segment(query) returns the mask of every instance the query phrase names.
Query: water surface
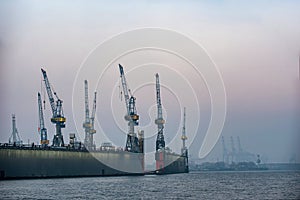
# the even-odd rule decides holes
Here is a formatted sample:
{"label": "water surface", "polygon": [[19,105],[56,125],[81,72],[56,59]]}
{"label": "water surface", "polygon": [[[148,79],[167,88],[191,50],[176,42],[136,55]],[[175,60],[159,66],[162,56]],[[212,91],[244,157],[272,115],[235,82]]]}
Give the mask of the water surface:
{"label": "water surface", "polygon": [[0,199],[160,199],[250,199],[300,199],[300,171],[296,172],[286,171],[257,171],[255,172],[192,172],[188,174],[178,174],[158,176],[154,175],[144,176],[103,177],[81,178],[46,179],[20,180],[0,181]]}

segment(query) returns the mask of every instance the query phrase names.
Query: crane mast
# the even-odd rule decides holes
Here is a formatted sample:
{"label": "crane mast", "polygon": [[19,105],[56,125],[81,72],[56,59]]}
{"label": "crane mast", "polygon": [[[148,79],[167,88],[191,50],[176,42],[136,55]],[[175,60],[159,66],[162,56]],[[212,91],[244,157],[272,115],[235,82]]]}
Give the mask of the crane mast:
{"label": "crane mast", "polygon": [[[57,94],[55,92],[53,93],[52,92],[50,84],[45,70],[41,69],[43,76],[46,89],[51,107],[52,113],[53,115],[50,121],[56,125],[56,134],[54,135],[53,142],[52,146],[64,146],[63,136],[61,130],[61,129],[66,127],[65,126],[66,119],[64,116],[62,106],[63,101],[62,100],[58,98]],[[53,94],[55,95],[56,99],[56,105],[53,96]]]}
{"label": "crane mast", "polygon": [[90,146],[89,135],[89,131],[91,127],[89,113],[89,108],[88,91],[88,82],[86,79],[84,82],[85,98],[85,120],[83,124],[83,128],[85,129],[85,139],[84,141],[85,147],[89,148]]}
{"label": "crane mast", "polygon": [[84,81],[85,95],[85,120],[83,124],[83,128],[85,129],[85,138],[84,143],[86,148],[91,149],[95,148],[94,147],[93,134],[97,133],[96,132],[96,130],[94,128],[94,122],[96,107],[96,91],[95,94],[92,111],[92,116],[90,117],[89,111],[89,107],[88,88],[88,81],[86,80]]}
{"label": "crane mast", "polygon": [[163,118],[162,113],[162,109],[160,93],[160,86],[159,79],[159,75],[157,72],[156,77],[156,91],[157,109],[157,119],[155,120],[155,124],[157,124],[158,130],[158,132],[156,142],[156,151],[161,150],[162,150],[165,148],[165,144],[163,132],[165,120]]}
{"label": "crane mast", "polygon": [[15,114],[12,114],[12,134],[9,139],[9,144],[18,145],[22,144],[22,142],[19,135],[16,125],[16,119]]}
{"label": "crane mast", "polygon": [[184,162],[185,167],[185,171],[187,172],[189,171],[188,158],[188,149],[187,149],[185,141],[187,140],[186,131],[186,109],[184,106],[184,115],[183,122],[182,135],[181,137],[183,145],[182,146],[181,153],[183,157],[185,157],[184,161],[185,163]]}
{"label": "crane mast", "polygon": [[121,79],[125,102],[127,112],[125,116],[125,120],[128,121],[128,131],[125,149],[126,151],[138,153],[140,151],[138,139],[135,132],[134,131],[134,126],[138,126],[139,115],[137,115],[137,113],[135,103],[135,98],[132,94],[130,98],[129,97],[130,90],[128,88],[124,72],[123,67],[119,64],[120,75]]}
{"label": "crane mast", "polygon": [[96,100],[97,92],[94,92],[94,99],[92,108],[92,112],[90,120],[91,120],[92,127],[92,131],[96,132],[94,128],[95,113],[96,111]]}
{"label": "crane mast", "polygon": [[38,93],[38,102],[39,118],[39,133],[41,138],[41,142],[40,140],[42,146],[44,147],[48,146],[49,142],[49,140],[47,140],[47,129],[45,128],[44,121],[42,105],[42,102],[40,93]]}
{"label": "crane mast", "polygon": [[184,106],[184,114],[183,123],[182,134],[181,138],[183,145],[182,143],[182,148],[181,152],[182,154],[186,154],[186,152],[187,150],[185,141],[187,140],[186,131],[186,126],[185,128],[186,120],[186,109]]}

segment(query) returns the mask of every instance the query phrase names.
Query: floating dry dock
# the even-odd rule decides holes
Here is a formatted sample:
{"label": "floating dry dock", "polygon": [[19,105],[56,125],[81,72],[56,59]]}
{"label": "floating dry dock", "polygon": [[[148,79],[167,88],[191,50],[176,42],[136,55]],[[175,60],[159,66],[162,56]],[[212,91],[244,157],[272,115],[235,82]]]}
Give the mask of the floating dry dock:
{"label": "floating dry dock", "polygon": [[[85,138],[84,143],[77,141],[74,133],[70,133],[70,144],[65,144],[62,129],[65,128],[66,118],[63,112],[63,102],[53,90],[49,81],[46,71],[41,69],[52,113],[51,121],[56,127],[56,131],[52,140],[52,144],[50,147],[46,126],[45,128],[42,101],[42,95],[38,93],[39,128],[39,133],[41,137],[41,145],[24,145],[19,137],[16,125],[16,120],[14,114],[12,120],[13,124],[12,139],[8,143],[0,144],[0,179],[6,179],[67,177],[102,176],[137,175],[143,175],[147,174],[144,170],[144,132],[140,131],[137,135],[134,127],[139,125],[139,116],[136,109],[135,102],[136,98],[131,93],[128,87],[123,67],[119,65],[120,74],[125,102],[126,110],[125,120],[128,121],[128,130],[126,144],[124,150],[120,148],[112,148],[112,146],[108,145],[97,148],[94,142],[93,136],[96,132],[94,127],[94,123],[96,108],[96,91],[94,94],[94,99],[92,109],[92,114],[89,113],[88,86],[87,80],[84,81],[85,95],[85,119],[83,126],[85,133]],[[156,121],[158,128],[155,157],[156,163],[156,167],[155,174],[185,173],[188,172],[188,158],[187,149],[185,146],[185,125],[182,139],[183,141],[183,146],[181,154],[174,154],[165,144],[163,131],[165,121],[162,114],[162,109],[160,97],[160,88],[158,74],[156,74],[156,82],[158,113],[158,117]]]}
{"label": "floating dry dock", "polygon": [[93,151],[57,148],[40,148],[36,146],[30,147],[9,146],[6,144],[1,144],[0,149],[0,178],[3,179],[30,178],[55,177],[72,177],[95,176],[131,175],[143,175],[144,173],[143,154],[127,152],[128,151]]}
{"label": "floating dry dock", "polygon": [[[45,148],[38,146],[12,146],[8,144],[0,144],[0,179],[13,179],[36,178],[47,178],[70,177],[106,176],[137,175],[143,175],[147,174],[144,170],[144,155],[141,153],[133,153],[121,150],[101,150],[89,151],[82,149],[80,150],[64,148]],[[161,174],[184,173],[188,172],[187,163],[187,157],[172,153],[162,152],[161,154],[157,154],[157,156],[164,156],[160,158],[165,160],[165,166],[153,172],[153,174]]]}

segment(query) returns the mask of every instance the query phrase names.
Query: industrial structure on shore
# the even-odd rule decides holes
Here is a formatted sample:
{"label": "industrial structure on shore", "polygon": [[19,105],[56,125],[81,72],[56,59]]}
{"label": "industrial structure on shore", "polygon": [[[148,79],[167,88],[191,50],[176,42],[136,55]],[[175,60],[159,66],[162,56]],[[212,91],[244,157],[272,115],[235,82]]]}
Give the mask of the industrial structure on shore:
{"label": "industrial structure on shore", "polygon": [[158,114],[155,122],[158,127],[155,158],[156,162],[156,170],[152,172],[145,172],[144,167],[144,131],[135,132],[135,126],[139,126],[139,116],[136,109],[135,102],[136,98],[132,95],[127,83],[123,67],[119,65],[120,75],[125,102],[126,110],[125,120],[128,121],[128,130],[125,149],[119,148],[115,148],[109,143],[103,142],[101,147],[97,148],[94,141],[94,135],[96,132],[94,125],[96,109],[96,98],[97,94],[95,91],[91,114],[90,116],[88,89],[88,81],[84,80],[85,119],[83,123],[83,127],[85,134],[84,142],[82,143],[76,139],[76,133],[69,133],[70,144],[65,144],[62,131],[65,127],[66,121],[63,111],[63,102],[58,96],[51,86],[47,74],[45,70],[41,69],[45,86],[52,112],[51,122],[55,125],[55,133],[50,147],[49,143],[48,134],[45,125],[41,94],[37,95],[38,103],[39,125],[38,130],[40,137],[40,145],[30,144],[23,144],[17,131],[15,115],[12,116],[12,134],[8,143],[0,144],[0,179],[30,178],[53,177],[70,177],[93,176],[132,175],[143,175],[147,173],[161,174],[178,173],[184,173],[188,172],[188,151],[185,145],[186,136],[185,131],[185,108],[184,111],[184,120],[182,134],[183,147],[180,154],[176,154],[169,149],[165,144],[163,131],[165,122],[163,118],[160,92],[159,75],[156,73],[156,87],[157,109]]}
{"label": "industrial structure on shore", "polygon": [[[251,153],[248,152],[243,149],[240,141],[240,137],[238,135],[236,138],[237,144],[237,148],[236,148],[233,136],[230,137],[231,150],[229,151],[227,148],[224,137],[223,135],[221,139],[222,139],[223,155],[223,162],[228,164],[229,163],[233,163],[255,161],[256,157],[255,154]],[[259,160],[259,155],[257,155],[257,156]]]}
{"label": "industrial structure on shore", "polygon": [[221,139],[222,149],[222,157],[223,157],[222,161],[210,162],[198,162],[192,161],[190,166],[191,170],[198,171],[247,171],[266,170],[268,169],[267,165],[261,163],[260,156],[261,155],[256,155],[248,152],[244,149],[242,147],[239,136],[236,137],[237,145],[237,147],[236,147],[234,138],[231,135],[230,140],[231,148],[229,151],[227,148],[224,137],[223,135],[220,139]]}

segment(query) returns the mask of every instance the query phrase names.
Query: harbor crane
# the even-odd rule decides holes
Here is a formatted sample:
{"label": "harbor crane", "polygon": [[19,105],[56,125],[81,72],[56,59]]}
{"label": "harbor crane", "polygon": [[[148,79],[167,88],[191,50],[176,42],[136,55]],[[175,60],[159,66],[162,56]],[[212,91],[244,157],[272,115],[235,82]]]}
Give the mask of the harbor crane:
{"label": "harbor crane", "polygon": [[237,136],[238,150],[239,153],[242,153],[243,151],[240,140],[240,138],[241,137]]}
{"label": "harbor crane", "polygon": [[96,108],[96,91],[94,94],[94,99],[92,109],[92,113],[90,118],[89,107],[88,88],[88,81],[86,80],[84,81],[85,95],[85,120],[83,124],[83,128],[85,129],[85,137],[84,144],[87,149],[92,149],[95,147],[94,144],[93,136],[96,132],[96,130],[94,128],[94,123]]}
{"label": "harbor crane", "polygon": [[40,135],[41,140],[40,142],[42,146],[43,147],[47,147],[49,143],[49,140],[47,140],[47,129],[45,127],[43,113],[42,102],[40,93],[38,91],[38,102],[39,118],[39,126],[38,130]]}
{"label": "harbor crane", "polygon": [[22,144],[22,142],[19,135],[16,125],[16,119],[15,114],[12,114],[12,134],[9,139],[9,144],[18,145]]}
{"label": "harbor crane", "polygon": [[[128,121],[128,131],[125,149],[126,151],[138,153],[140,151],[138,139],[135,132],[134,131],[134,126],[137,126],[139,123],[139,116],[137,113],[135,103],[136,98],[133,96],[128,88],[123,68],[119,63],[120,77],[121,79],[125,102],[127,112],[125,116],[125,120]],[[130,98],[129,96],[130,93]]]}
{"label": "harbor crane", "polygon": [[223,154],[223,162],[227,164],[229,162],[228,158],[229,160],[228,155],[228,153],[224,138],[224,137],[223,135],[221,139],[222,139]]}
{"label": "harbor crane", "polygon": [[230,139],[231,143],[231,150],[232,148],[231,153],[232,163],[236,161],[236,152],[237,154],[236,150],[233,137],[231,135]]}
{"label": "harbor crane", "polygon": [[157,120],[156,118],[155,123],[156,125],[157,123],[158,131],[156,142],[156,151],[160,150],[164,150],[165,146],[165,143],[163,131],[164,127],[165,121],[163,118],[162,111],[161,99],[160,92],[160,88],[159,75],[158,73],[154,76],[156,76],[156,92],[157,110]]}
{"label": "harbor crane", "polygon": [[183,123],[182,134],[181,138],[182,142],[182,147],[181,154],[185,155],[186,153],[187,155],[187,149],[185,141],[187,140],[186,131],[186,126],[185,128],[186,120],[186,109],[184,106],[184,114]]}
{"label": "harbor crane", "polygon": [[[55,124],[56,126],[56,132],[53,139],[53,143],[52,146],[61,147],[59,146],[64,146],[64,142],[63,137],[61,130],[62,128],[66,128],[65,127],[66,118],[64,117],[62,105],[63,101],[60,99],[56,93],[57,92],[52,93],[51,87],[45,70],[41,69],[43,75],[44,81],[50,104],[52,112],[52,115],[51,122]],[[56,105],[55,103],[53,95],[54,94],[56,98]]]}
{"label": "harbor crane", "polygon": [[185,168],[185,172],[189,172],[188,157],[188,150],[186,146],[186,142],[184,142],[188,139],[186,135],[186,109],[184,106],[184,116],[183,121],[182,136],[181,135],[182,145],[181,154],[184,158],[185,156],[184,162],[185,162],[184,164]]}

